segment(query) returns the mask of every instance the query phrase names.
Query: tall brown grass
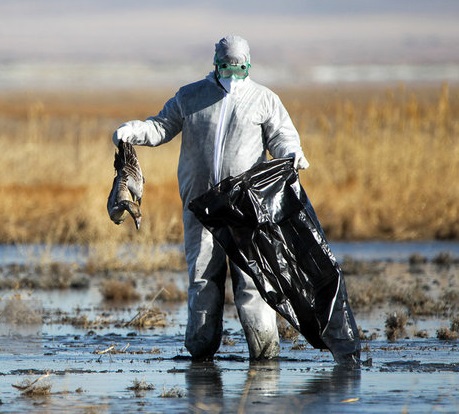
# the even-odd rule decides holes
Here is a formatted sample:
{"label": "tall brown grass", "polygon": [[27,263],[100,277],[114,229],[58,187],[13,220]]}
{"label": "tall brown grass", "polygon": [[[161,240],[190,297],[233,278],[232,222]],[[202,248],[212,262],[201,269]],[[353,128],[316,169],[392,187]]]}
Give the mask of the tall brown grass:
{"label": "tall brown grass", "polygon": [[361,89],[337,91],[323,95],[322,91],[316,92],[317,105],[298,103],[298,112],[292,111],[304,139],[304,146],[312,165],[311,169],[302,174],[304,186],[309,193],[329,236],[335,238],[370,238],[399,239],[458,238],[459,234],[459,101],[458,88],[442,85],[438,87],[378,89],[369,90]]}
{"label": "tall brown grass", "polygon": [[[454,85],[423,86],[310,88],[302,90],[282,90],[278,92],[301,134],[304,149],[311,164],[311,168],[301,173],[301,180],[330,239],[400,239],[459,238],[459,87]],[[129,221],[117,226],[110,221],[105,206],[114,175],[113,164],[114,147],[111,141],[111,133],[123,122],[130,119],[143,119],[158,112],[172,91],[148,92],[67,93],[43,93],[1,94],[0,99],[0,188],[2,225],[0,229],[0,243],[26,242],[101,244],[134,241],[140,245],[180,241],[182,237],[181,206],[176,183],[176,172],[180,142],[179,137],[168,144],[154,149],[138,147],[138,154],[146,179],[145,194],[142,204],[143,219],[141,230],[136,232],[133,222]]]}

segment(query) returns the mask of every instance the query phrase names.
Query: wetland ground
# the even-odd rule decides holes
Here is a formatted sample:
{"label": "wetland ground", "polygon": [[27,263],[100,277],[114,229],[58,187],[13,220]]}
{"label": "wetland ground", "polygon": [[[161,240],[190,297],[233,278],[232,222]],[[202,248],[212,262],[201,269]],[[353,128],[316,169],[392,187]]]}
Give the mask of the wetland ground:
{"label": "wetland ground", "polygon": [[[459,347],[457,322],[459,297],[459,265],[456,254],[435,251],[388,259],[380,247],[371,259],[348,256],[349,243],[338,247],[357,322],[361,329],[364,365],[358,370],[346,370],[336,366],[330,354],[316,350],[281,321],[282,349],[279,360],[262,363],[250,363],[242,331],[229,297],[226,308],[223,343],[214,362],[197,364],[191,361],[183,345],[186,320],[186,274],[182,271],[161,271],[149,276],[127,271],[88,275],[74,262],[36,266],[3,263],[0,309],[0,411],[7,413],[33,412],[47,413],[64,411],[78,413],[155,412],[159,413],[204,412],[264,413],[312,412],[366,413],[457,412],[459,401]],[[403,248],[394,247],[402,255]]]}

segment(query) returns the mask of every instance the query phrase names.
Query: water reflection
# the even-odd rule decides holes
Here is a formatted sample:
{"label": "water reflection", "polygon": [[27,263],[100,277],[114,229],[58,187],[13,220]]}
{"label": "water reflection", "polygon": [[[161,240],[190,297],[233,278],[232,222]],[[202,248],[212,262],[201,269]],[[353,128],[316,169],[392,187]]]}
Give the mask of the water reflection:
{"label": "water reflection", "polygon": [[246,378],[238,404],[237,413],[254,412],[266,412],[269,403],[270,410],[274,407],[271,405],[277,401],[273,398],[279,394],[280,384],[279,385],[281,371],[278,359],[269,361],[259,361],[251,362],[247,371]]}
{"label": "water reflection", "polygon": [[185,376],[187,387],[187,394],[189,397],[189,412],[209,412],[218,413],[223,412],[223,383],[221,370],[213,361],[208,362],[191,362],[186,372]]}
{"label": "water reflection", "polygon": [[293,385],[283,382],[276,399],[271,399],[270,404],[277,406],[276,411],[284,413],[297,412],[295,413],[312,412],[327,412],[331,411],[335,412],[352,412],[352,404],[344,404],[344,402],[358,401],[360,394],[360,389],[361,371],[336,366],[329,370],[313,372],[305,372],[303,381]]}
{"label": "water reflection", "polygon": [[[216,413],[229,412],[265,412],[269,406],[269,411],[286,412],[304,412],[312,408],[319,409],[332,405],[338,404],[342,405],[342,401],[358,399],[360,394],[360,384],[361,374],[360,370],[352,370],[337,366],[329,370],[317,372],[299,370],[300,382],[285,382],[285,377],[291,380],[291,370],[297,370],[298,366],[291,367],[283,362],[277,361],[250,362],[244,376],[240,378],[240,384],[235,383],[232,371],[223,370],[214,362],[199,363],[191,362],[185,373],[190,412],[212,412]],[[231,398],[226,394],[235,395],[231,391],[231,387],[236,387],[236,398]]]}
{"label": "water reflection", "polygon": [[270,360],[266,361],[254,361],[250,363],[244,388],[244,392],[248,395],[269,396],[277,395],[279,390],[280,370],[280,364],[278,360]]}
{"label": "water reflection", "polygon": [[311,395],[320,396],[323,398],[335,399],[348,398],[359,394],[360,390],[361,371],[358,369],[351,369],[340,366],[336,366],[330,371],[326,371],[315,374],[309,379],[305,383],[301,392],[302,395]]}
{"label": "water reflection", "polygon": [[[261,398],[268,397],[272,397],[278,394],[279,390],[279,384],[280,370],[278,361],[267,361],[265,362],[250,362],[246,374],[245,382],[240,384],[234,383],[234,379],[227,378],[226,389],[234,387],[240,390],[240,397],[235,399],[224,398],[223,372],[219,366],[213,362],[191,362],[185,374],[187,387],[187,394],[189,397],[189,412],[210,412],[217,413],[230,411],[245,412],[245,408],[255,403],[259,403]],[[226,372],[229,377],[230,373]]]}

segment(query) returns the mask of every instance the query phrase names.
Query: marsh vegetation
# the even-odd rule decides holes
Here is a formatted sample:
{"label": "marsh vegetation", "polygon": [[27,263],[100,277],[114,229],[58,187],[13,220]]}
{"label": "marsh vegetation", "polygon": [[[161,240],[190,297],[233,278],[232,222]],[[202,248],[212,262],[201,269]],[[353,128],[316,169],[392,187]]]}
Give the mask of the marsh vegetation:
{"label": "marsh vegetation", "polygon": [[[302,184],[308,193],[329,239],[457,239],[459,235],[459,86],[445,85],[428,86],[311,88],[306,90],[278,90],[298,129],[311,167],[301,174]],[[145,193],[142,205],[143,219],[141,231],[137,232],[130,221],[116,227],[108,218],[106,203],[114,175],[112,133],[122,122],[131,119],[143,119],[158,112],[171,92],[146,92],[66,93],[4,93],[0,98],[0,160],[2,179],[0,186],[2,225],[0,229],[0,243],[75,243],[89,245],[99,254],[94,262],[116,264],[116,252],[119,242],[136,241],[136,255],[151,256],[151,245],[182,241],[181,204],[177,191],[176,173],[180,138],[156,149],[136,147],[146,180]],[[158,252],[153,268],[172,263]]]}

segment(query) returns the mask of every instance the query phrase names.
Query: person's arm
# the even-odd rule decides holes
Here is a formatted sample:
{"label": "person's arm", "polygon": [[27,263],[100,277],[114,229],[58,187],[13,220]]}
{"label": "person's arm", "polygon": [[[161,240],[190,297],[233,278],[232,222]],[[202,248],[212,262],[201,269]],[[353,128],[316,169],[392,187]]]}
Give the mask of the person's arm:
{"label": "person's arm", "polygon": [[298,169],[305,169],[310,166],[302,150],[299,135],[286,109],[280,100],[278,96],[274,94],[268,97],[267,106],[269,115],[263,126],[264,133],[268,149],[271,155],[275,158],[290,157],[294,158],[294,167]]}
{"label": "person's arm", "polygon": [[150,117],[143,121],[137,120],[129,121],[121,125],[114,133],[112,139],[116,147],[120,141],[128,142],[134,145],[157,146],[169,141],[177,135],[182,130],[183,118],[178,103],[177,95],[167,102],[164,107],[157,116]]}

